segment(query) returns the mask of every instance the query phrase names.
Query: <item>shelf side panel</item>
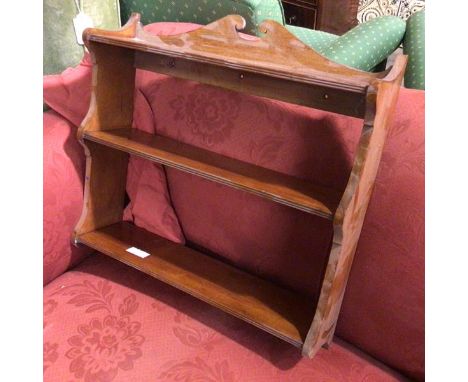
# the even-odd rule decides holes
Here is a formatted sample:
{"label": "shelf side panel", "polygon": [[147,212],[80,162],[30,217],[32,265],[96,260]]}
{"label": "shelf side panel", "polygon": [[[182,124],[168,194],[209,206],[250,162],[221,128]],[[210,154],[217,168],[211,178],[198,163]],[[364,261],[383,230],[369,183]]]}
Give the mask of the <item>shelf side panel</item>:
{"label": "shelf side panel", "polygon": [[92,74],[91,100],[88,112],[80,127],[78,136],[80,139],[84,131],[89,131],[110,130],[125,125],[131,125],[133,117],[135,78],[136,71],[134,65],[134,57],[135,53],[130,49],[117,47],[91,42],[87,42],[87,46],[90,52],[93,65]]}
{"label": "shelf side panel", "polygon": [[[134,52],[129,49],[94,43],[86,40],[93,64],[92,75],[91,100],[89,110],[78,131],[78,138],[84,147],[86,158],[86,170],[83,207],[81,216],[75,228],[74,236],[100,228],[122,220],[125,197],[125,192],[128,155],[91,142],[84,142],[83,138],[84,132],[111,130],[124,125],[131,125],[133,116],[133,99],[135,83]],[[122,31],[126,30],[125,26]]]}
{"label": "shelf side panel", "polygon": [[331,343],[333,337],[351,268],[368,206],[370,201],[386,138],[397,100],[406,64],[406,57],[400,55],[395,62],[395,76],[389,81],[382,81],[368,89],[366,113],[363,128],[351,174],[346,188],[335,215],[334,220],[334,233],[332,246],[319,298],[317,309],[310,329],[302,351],[305,356],[313,357],[322,346]]}
{"label": "shelf side panel", "polygon": [[128,154],[93,142],[86,142],[86,165],[84,197],[82,213],[80,219],[75,228],[74,235],[76,241],[76,236],[121,221],[123,216],[123,211],[125,199],[126,178],[128,163]]}

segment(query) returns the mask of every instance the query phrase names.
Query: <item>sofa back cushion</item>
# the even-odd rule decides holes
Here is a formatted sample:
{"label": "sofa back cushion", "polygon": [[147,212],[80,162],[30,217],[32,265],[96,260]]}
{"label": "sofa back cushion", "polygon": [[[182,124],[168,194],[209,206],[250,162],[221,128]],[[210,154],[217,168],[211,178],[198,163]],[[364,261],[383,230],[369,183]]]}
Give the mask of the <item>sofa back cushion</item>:
{"label": "sofa back cushion", "polygon": [[259,23],[266,19],[271,19],[283,24],[283,10],[280,0],[202,0],[198,1],[182,0],[167,1],[165,0],[156,0],[152,1],[144,0],[121,0],[121,11],[122,23],[126,23],[132,12],[137,12],[141,14],[141,20],[144,25],[156,22],[191,22],[205,25],[231,14],[238,14],[244,17],[246,21],[245,33],[256,34]]}

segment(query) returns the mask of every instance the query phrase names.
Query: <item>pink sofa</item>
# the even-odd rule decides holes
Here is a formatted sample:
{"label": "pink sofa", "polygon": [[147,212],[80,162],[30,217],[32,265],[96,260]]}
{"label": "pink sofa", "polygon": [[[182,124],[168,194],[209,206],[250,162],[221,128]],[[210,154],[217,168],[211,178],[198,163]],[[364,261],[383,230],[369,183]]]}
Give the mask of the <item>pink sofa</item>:
{"label": "pink sofa", "polygon": [[[76,140],[76,127],[83,118],[89,103],[90,68],[87,57],[81,65],[62,74],[45,78],[44,97],[53,110],[44,113],[44,381],[256,381],[391,381],[424,378],[424,92],[402,88],[393,124],[384,153],[375,189],[363,229],[333,344],[311,360],[302,358],[299,350],[256,328],[103,255],[70,245],[70,235],[81,211],[84,164],[83,149]],[[316,296],[331,235],[330,223],[309,215],[224,186],[140,160],[131,159],[127,190],[130,200],[124,218],[174,241],[191,243],[216,253],[229,262],[311,296]],[[137,75],[134,127],[171,137],[233,157],[340,189],[345,185],[362,121],[333,114],[235,93],[141,71]],[[167,34],[187,31],[199,27],[193,24],[159,23],[145,27],[152,33]]]}

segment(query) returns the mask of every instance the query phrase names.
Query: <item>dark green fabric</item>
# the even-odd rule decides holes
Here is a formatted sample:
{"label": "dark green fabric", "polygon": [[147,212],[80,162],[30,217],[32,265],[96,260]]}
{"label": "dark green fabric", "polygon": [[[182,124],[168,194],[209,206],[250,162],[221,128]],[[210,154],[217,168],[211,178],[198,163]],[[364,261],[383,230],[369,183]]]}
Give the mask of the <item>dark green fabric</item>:
{"label": "dark green fabric", "polygon": [[329,33],[293,26],[287,25],[286,28],[303,42],[311,47],[316,51],[332,60],[357,69],[369,71],[372,70],[381,63],[398,47],[404,34],[405,28],[405,23],[397,17],[390,16],[372,20],[354,28],[345,35],[340,37]]}
{"label": "dark green fabric", "polygon": [[256,34],[258,26],[264,19],[272,19],[284,25],[283,11],[280,0],[169,0],[121,0],[120,3],[122,23],[125,23],[129,18],[132,12],[137,12],[141,14],[141,20],[144,25],[156,22],[190,22],[205,25],[231,14],[238,14],[244,17],[246,21],[245,33]]}
{"label": "dark green fabric", "polygon": [[[73,23],[73,18],[77,15],[78,11],[74,0],[44,0],[43,5],[43,75],[60,73],[68,67],[75,66],[79,63],[83,55],[84,51],[83,47],[77,44]],[[98,1],[90,0],[78,0],[79,4],[82,4],[83,10],[86,14],[92,18],[95,26],[108,29],[115,29],[120,26],[119,9],[119,5],[118,0],[102,0]]]}
{"label": "dark green fabric", "polygon": [[405,74],[405,87],[425,90],[425,11],[420,11],[412,15],[407,21],[407,28],[403,44],[404,54],[408,54],[408,62]]}

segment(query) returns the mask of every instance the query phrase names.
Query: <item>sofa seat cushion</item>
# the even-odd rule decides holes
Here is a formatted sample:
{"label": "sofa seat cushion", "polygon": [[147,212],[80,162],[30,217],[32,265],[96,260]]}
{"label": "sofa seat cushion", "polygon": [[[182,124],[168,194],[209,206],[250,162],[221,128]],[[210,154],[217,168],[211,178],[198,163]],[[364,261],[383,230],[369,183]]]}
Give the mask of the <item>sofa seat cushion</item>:
{"label": "sofa seat cushion", "polygon": [[400,376],[337,338],[328,350],[322,349],[313,360],[302,358],[298,349],[246,323],[110,258],[97,254],[87,259],[74,269],[65,273],[46,286],[44,290],[44,382],[59,381],[113,382],[122,381],[208,381],[212,382],[261,381],[392,381],[403,380]]}

